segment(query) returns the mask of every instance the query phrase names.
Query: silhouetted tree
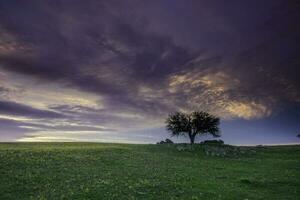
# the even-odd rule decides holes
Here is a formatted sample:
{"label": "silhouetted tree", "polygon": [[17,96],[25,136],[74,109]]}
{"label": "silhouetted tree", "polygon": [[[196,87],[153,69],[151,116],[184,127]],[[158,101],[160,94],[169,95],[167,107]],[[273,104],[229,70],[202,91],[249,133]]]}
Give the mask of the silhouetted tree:
{"label": "silhouetted tree", "polygon": [[166,126],[167,130],[171,132],[173,136],[186,135],[188,135],[190,139],[191,144],[193,144],[195,140],[196,135],[200,135],[209,134],[213,135],[215,137],[219,137],[220,135],[220,128],[219,130],[220,119],[206,112],[200,111],[196,111],[189,114],[184,113],[180,112],[177,112],[173,114],[170,114],[166,121]]}

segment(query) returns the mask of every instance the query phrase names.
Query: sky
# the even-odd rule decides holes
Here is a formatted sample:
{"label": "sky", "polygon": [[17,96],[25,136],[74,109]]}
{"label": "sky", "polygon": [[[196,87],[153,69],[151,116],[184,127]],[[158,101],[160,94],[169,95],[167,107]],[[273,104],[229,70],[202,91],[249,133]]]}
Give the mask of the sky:
{"label": "sky", "polygon": [[[277,144],[300,143],[300,98],[300,25],[300,2],[295,0],[236,0],[226,1],[204,0],[144,0],[83,0],[0,0],[0,141],[79,141],[135,143],[154,143],[171,136],[165,129],[165,120],[168,114],[178,111],[187,112],[202,110],[220,117],[221,123],[222,139],[228,144]],[[170,138],[178,142],[186,142],[188,138]],[[207,136],[196,140],[211,139]]]}

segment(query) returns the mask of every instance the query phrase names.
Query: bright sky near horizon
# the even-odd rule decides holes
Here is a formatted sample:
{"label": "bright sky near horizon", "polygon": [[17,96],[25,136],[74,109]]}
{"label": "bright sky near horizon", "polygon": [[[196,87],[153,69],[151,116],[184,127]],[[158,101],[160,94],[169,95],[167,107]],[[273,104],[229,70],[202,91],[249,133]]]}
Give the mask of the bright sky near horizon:
{"label": "bright sky near horizon", "polygon": [[[201,110],[207,111],[221,118],[221,128],[225,142],[232,144],[275,144],[300,143],[300,98],[300,58],[299,54],[300,38],[300,3],[292,0],[252,0],[240,1],[192,0],[188,1],[172,0],[159,1],[117,0],[106,1],[98,0],[46,0],[42,1],[0,0],[0,141],[76,141],[154,143],[169,136],[164,127],[165,119],[170,112]],[[179,138],[175,141],[186,141]]]}

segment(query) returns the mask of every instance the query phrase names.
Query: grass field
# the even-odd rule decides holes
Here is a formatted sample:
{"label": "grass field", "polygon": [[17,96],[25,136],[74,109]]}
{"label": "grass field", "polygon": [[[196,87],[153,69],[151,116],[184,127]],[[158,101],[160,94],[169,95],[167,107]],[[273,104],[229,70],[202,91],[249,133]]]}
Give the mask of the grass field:
{"label": "grass field", "polygon": [[174,145],[140,145],[118,144],[74,143],[1,143],[0,148],[0,199],[115,199],[119,200],[132,199],[181,199],[185,200],[194,199],[227,199],[232,200],[237,199],[241,200],[246,199],[268,199],[293,200],[300,199],[300,146],[287,146],[260,148],[253,154],[234,157],[219,157],[207,156],[200,150],[189,152],[179,152]]}

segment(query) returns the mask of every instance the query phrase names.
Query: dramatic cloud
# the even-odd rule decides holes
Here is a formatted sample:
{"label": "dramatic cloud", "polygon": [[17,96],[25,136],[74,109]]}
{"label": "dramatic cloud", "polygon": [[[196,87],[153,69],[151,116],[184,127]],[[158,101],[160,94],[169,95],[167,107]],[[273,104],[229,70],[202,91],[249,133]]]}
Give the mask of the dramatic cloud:
{"label": "dramatic cloud", "polygon": [[[25,1],[0,1],[0,119],[11,120],[24,124],[9,125],[28,135],[19,141],[93,140],[99,137],[106,141],[115,141],[154,142],[157,135],[151,139],[138,136],[137,131],[162,128],[166,116],[171,112],[178,111],[205,110],[221,117],[224,122],[239,120],[263,120],[278,116],[289,107],[300,103],[299,58],[298,44],[300,32],[298,24],[300,4],[293,1],[246,1],[220,2],[200,0],[184,1],[139,1],[65,0]],[[27,130],[34,130],[29,135]]]}
{"label": "dramatic cloud", "polygon": [[24,105],[13,102],[4,101],[0,101],[0,114],[12,115],[15,116],[15,115],[19,116],[26,116],[36,118],[59,118],[63,117],[63,115],[59,113],[54,112],[45,110],[41,110],[37,109]]}

